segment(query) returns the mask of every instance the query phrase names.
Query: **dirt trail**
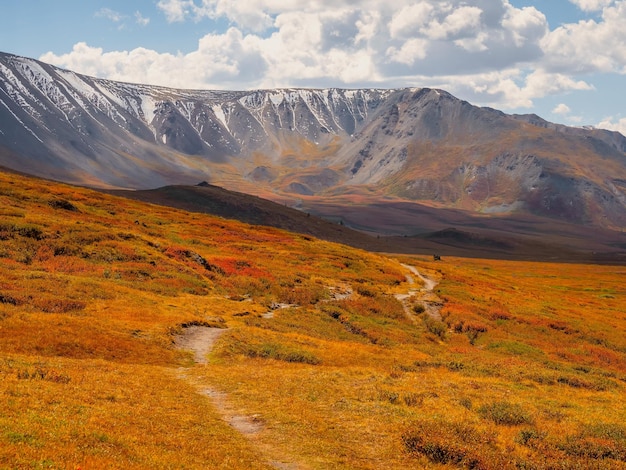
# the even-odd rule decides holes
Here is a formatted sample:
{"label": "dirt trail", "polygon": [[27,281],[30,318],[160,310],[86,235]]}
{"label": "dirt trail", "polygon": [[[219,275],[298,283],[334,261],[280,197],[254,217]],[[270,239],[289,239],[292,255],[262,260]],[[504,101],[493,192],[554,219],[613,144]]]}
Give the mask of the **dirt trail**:
{"label": "dirt trail", "polygon": [[442,321],[440,310],[443,304],[440,298],[433,292],[438,283],[434,279],[424,276],[418,271],[416,267],[405,264],[401,265],[413,274],[406,274],[407,283],[412,286],[416,284],[413,275],[420,279],[425,284],[421,289],[411,288],[407,294],[396,294],[396,298],[402,302],[406,316],[415,324],[416,320],[411,307],[409,300],[415,297],[422,304],[427,315],[435,320]]}
{"label": "dirt trail", "polygon": [[184,334],[177,337],[175,341],[176,346],[180,349],[190,350],[194,352],[194,361],[199,364],[207,364],[207,356],[220,336],[224,333],[224,329],[199,326],[192,326],[185,328]]}
{"label": "dirt trail", "polygon": [[[292,459],[279,456],[275,447],[260,441],[257,437],[264,428],[263,420],[260,415],[246,415],[239,413],[229,400],[227,394],[216,389],[202,384],[196,379],[187,374],[185,368],[180,368],[179,377],[194,385],[201,394],[209,398],[218,412],[226,423],[253,442],[262,455],[267,456],[266,461],[271,467],[281,470],[296,470],[305,469],[309,467],[294,463]],[[192,326],[185,329],[184,333],[176,338],[175,342],[176,348],[194,351],[194,363],[202,365],[208,365],[207,358],[220,336],[227,330],[200,326]]]}
{"label": "dirt trail", "polygon": [[[276,457],[280,453],[276,447],[258,438],[265,428],[262,417],[258,415],[247,415],[239,413],[230,401],[227,394],[200,382],[181,368],[179,372],[179,377],[194,385],[200,393],[209,398],[220,415],[225,422],[250,440],[265,458],[266,462],[272,467],[281,470],[293,470],[308,469],[308,466],[294,462],[292,458],[282,456]],[[416,318],[412,311],[412,300],[415,296],[424,307],[426,314],[437,320],[441,320],[440,309],[442,305],[441,301],[434,292],[437,282],[430,278],[423,275],[413,266],[401,264],[412,273],[406,275],[407,282],[411,287],[406,294],[396,294],[396,298],[402,302],[406,316],[413,322],[417,322]],[[200,326],[191,326],[185,329],[184,333],[176,338],[175,342],[176,348],[193,351],[195,364],[204,366],[208,364],[208,356],[219,338],[227,330]],[[334,301],[349,298],[353,293],[352,288],[343,286],[333,290],[332,297]],[[275,304],[263,317],[268,319],[272,318],[275,310],[286,308],[294,308],[299,306],[290,304]],[[414,276],[418,277],[424,284],[423,288],[414,287],[416,283]]]}
{"label": "dirt trail", "polygon": [[265,319],[269,319],[274,318],[274,312],[277,310],[285,309],[290,308],[299,308],[299,305],[295,304],[283,303],[273,303],[270,307],[269,311],[261,315],[261,317]]}

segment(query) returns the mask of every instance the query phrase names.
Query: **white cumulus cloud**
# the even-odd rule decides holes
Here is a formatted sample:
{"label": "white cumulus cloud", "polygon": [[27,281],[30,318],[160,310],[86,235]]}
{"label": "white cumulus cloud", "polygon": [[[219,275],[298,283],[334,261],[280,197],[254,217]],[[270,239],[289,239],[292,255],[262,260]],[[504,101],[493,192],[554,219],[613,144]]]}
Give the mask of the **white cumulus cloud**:
{"label": "white cumulus cloud", "polygon": [[509,6],[507,14],[503,20],[503,25],[512,35],[514,41],[517,46],[521,47],[528,42],[531,42],[543,37],[547,32],[547,21],[545,15],[533,7],[525,7],[521,9],[516,9]]}
{"label": "white cumulus cloud", "polygon": [[558,27],[543,38],[541,45],[546,56],[543,64],[553,70],[567,73],[626,72],[626,0],[616,2],[611,6],[603,8],[601,21],[591,19]]}
{"label": "white cumulus cloud", "polygon": [[183,22],[195,9],[193,1],[187,0],[161,0],[157,3],[157,7],[165,14],[168,22]]}
{"label": "white cumulus cloud", "polygon": [[118,23],[124,20],[125,16],[118,12],[109,8],[102,8],[95,13],[96,17],[108,19],[109,20]]}
{"label": "white cumulus cloud", "polygon": [[428,38],[436,40],[453,39],[475,36],[481,30],[481,17],[483,10],[475,6],[470,6],[462,5],[454,9],[441,18],[433,19],[422,31]]}
{"label": "white cumulus cloud", "polygon": [[559,103],[552,111],[552,113],[556,114],[565,115],[569,114],[572,110],[566,104],[562,103]]}
{"label": "white cumulus cloud", "polygon": [[[331,2],[301,0],[158,0],[157,7],[169,22],[227,19],[231,26],[227,31],[209,33],[200,38],[194,52],[173,54],[140,48],[129,51],[106,51],[92,44],[78,43],[66,54],[46,53],[42,60],[87,74],[118,80],[185,88],[230,88],[243,89],[288,86],[387,87],[414,86],[438,86],[472,101],[504,109],[531,107],[536,99],[567,92],[592,90],[593,86],[585,74],[597,72],[626,73],[626,0],[575,0],[579,8],[601,12],[595,19],[560,26],[550,32],[546,16],[535,7],[516,8],[507,0],[335,0]],[[150,21],[137,12],[134,19],[139,23]],[[112,19],[114,12],[102,11],[102,15]]]}
{"label": "white cumulus cloud", "polygon": [[137,48],[130,51],[119,51],[105,52],[100,48],[92,47],[84,43],[77,43],[70,53],[59,56],[50,53],[44,54],[40,59],[46,62],[61,64],[65,67],[91,76],[104,77],[114,80],[138,83],[147,83],[179,88],[232,88],[243,82],[257,80],[256,72],[262,76],[265,71],[266,64],[259,56],[254,37],[244,37],[239,30],[232,28],[224,34],[216,37],[206,36],[201,40],[197,50],[189,54],[163,54],[144,48]]}
{"label": "white cumulus cloud", "polygon": [[435,7],[430,2],[422,1],[417,3],[405,6],[394,13],[388,25],[390,37],[394,39],[405,37],[410,37],[417,30],[424,28],[430,22],[431,14],[435,11]]}
{"label": "white cumulus cloud", "polygon": [[590,12],[593,11],[599,11],[613,3],[613,0],[569,0],[574,4],[580,8],[581,10]]}
{"label": "white cumulus cloud", "polygon": [[597,128],[605,129],[620,132],[621,134],[626,136],[626,118],[616,119],[611,117],[606,118],[596,125]]}
{"label": "white cumulus cloud", "polygon": [[146,17],[145,17],[138,11],[136,11],[134,17],[135,15],[135,22],[141,26],[147,26],[150,22],[150,18]]}

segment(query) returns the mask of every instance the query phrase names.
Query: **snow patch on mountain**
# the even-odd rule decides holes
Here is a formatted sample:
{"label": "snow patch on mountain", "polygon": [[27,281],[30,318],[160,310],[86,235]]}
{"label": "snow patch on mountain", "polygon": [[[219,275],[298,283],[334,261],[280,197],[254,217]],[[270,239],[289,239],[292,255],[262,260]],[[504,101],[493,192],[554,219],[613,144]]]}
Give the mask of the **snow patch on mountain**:
{"label": "snow patch on mountain", "polygon": [[6,79],[5,84],[7,93],[13,101],[20,105],[21,107],[29,110],[31,114],[39,118],[42,116],[30,103],[31,102],[37,103],[44,107],[44,111],[47,110],[35,97],[10,69],[0,62],[0,72]]}
{"label": "snow patch on mountain", "polygon": [[221,105],[217,104],[216,104],[211,107],[211,108],[217,119],[220,121],[224,128],[228,129],[228,125],[224,111]]}
{"label": "snow patch on mountain", "polygon": [[69,121],[68,117],[66,113],[72,108],[72,105],[58,85],[57,82],[38,62],[26,59],[16,59],[16,69],[26,80],[32,84],[58,109],[63,113],[65,119]]}
{"label": "snow patch on mountain", "polygon": [[25,124],[9,107],[3,100],[0,100],[2,104],[17,121],[21,124],[23,128],[33,135],[36,140],[43,144],[43,142],[32,129]]}
{"label": "snow patch on mountain", "polygon": [[155,115],[157,107],[160,103],[153,96],[146,94],[141,94],[139,97],[141,104],[140,108],[143,119],[146,124],[151,125]]}

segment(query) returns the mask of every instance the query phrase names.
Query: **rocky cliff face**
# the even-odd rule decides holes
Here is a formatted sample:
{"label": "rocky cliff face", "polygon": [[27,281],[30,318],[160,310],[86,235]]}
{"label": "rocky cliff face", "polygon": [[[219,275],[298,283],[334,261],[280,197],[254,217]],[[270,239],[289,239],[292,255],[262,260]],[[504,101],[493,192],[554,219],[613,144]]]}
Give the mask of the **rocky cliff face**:
{"label": "rocky cliff face", "polygon": [[509,116],[497,110],[475,107],[441,90],[415,88],[392,90],[288,89],[248,91],[193,91],[120,83],[88,77],[25,58],[0,53],[0,164],[17,170],[74,183],[131,188],[148,188],[174,183],[194,183],[205,180],[239,189],[263,187],[277,195],[314,196],[353,192],[400,197],[488,213],[523,211],[585,223],[598,223],[617,227],[626,225],[626,138],[618,133],[554,125],[536,116]]}
{"label": "rocky cliff face", "polygon": [[[303,147],[323,148],[336,140],[345,141],[362,127],[393,91],[383,90],[279,90],[244,92],[206,91],[189,91],[120,83],[88,77],[25,58],[0,54],[0,121],[2,128],[0,143],[4,148],[25,157],[19,161],[3,159],[2,164],[31,170],[40,165],[38,175],[57,170],[59,166],[72,170],[77,181],[90,175],[104,185],[153,186],[163,180],[178,182],[200,172],[211,173],[210,164],[218,162],[243,162],[256,152],[273,161]],[[110,175],[96,171],[101,164],[110,163]]]}

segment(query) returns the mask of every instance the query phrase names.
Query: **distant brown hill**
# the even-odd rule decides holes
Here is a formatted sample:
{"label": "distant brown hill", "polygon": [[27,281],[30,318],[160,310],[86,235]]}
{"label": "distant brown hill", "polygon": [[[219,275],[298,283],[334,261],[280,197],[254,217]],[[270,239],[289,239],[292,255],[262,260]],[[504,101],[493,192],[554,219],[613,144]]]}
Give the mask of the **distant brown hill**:
{"label": "distant brown hill", "polygon": [[[169,186],[157,189],[133,191],[112,190],[108,192],[128,198],[190,211],[215,215],[248,223],[275,227],[372,251],[395,253],[414,253],[472,257],[622,264],[626,263],[626,236],[614,231],[594,228],[583,229],[576,225],[534,217],[503,218],[475,217],[463,211],[431,208],[412,203],[384,202],[377,205],[355,207],[344,201],[336,205],[312,206],[332,219],[329,220],[261,198],[227,190],[204,183],[196,186]],[[368,226],[368,220],[373,220],[377,227],[385,218],[385,214],[389,214],[389,220],[406,219],[406,225],[399,227],[387,227],[389,233],[383,236],[373,233],[373,228]],[[415,235],[409,236],[399,234],[409,229]],[[361,228],[361,232],[349,227]]]}

